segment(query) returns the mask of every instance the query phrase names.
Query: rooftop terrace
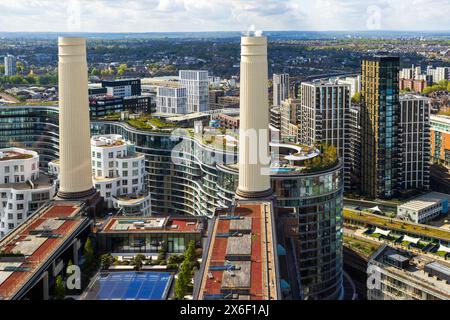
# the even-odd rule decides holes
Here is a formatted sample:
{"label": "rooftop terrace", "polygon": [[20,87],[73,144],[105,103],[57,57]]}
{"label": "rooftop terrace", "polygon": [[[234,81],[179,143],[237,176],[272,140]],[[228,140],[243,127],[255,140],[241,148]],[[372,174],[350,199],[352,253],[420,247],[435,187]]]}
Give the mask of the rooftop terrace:
{"label": "rooftop terrace", "polygon": [[200,232],[203,226],[201,220],[195,218],[177,217],[161,217],[139,218],[132,218],[114,217],[107,221],[100,233],[142,233],[165,232],[183,232],[187,233],[192,232]]}
{"label": "rooftop terrace", "polygon": [[[77,230],[83,226],[87,226],[89,222],[88,218],[82,215],[84,208],[81,202],[51,201],[37,212],[20,226],[0,241],[0,252],[4,255],[0,259],[0,299],[10,299],[34,276],[42,266],[50,260],[53,256],[73,234]],[[17,257],[7,257],[15,254]]]}
{"label": "rooftop terrace", "polygon": [[273,226],[272,215],[272,207],[270,202],[239,202],[236,207],[226,210],[217,210],[218,215],[212,220],[213,226],[206,260],[202,270],[201,279],[197,296],[199,300],[226,299],[272,300],[278,298],[278,283],[276,275],[276,258],[275,245],[272,230]]}

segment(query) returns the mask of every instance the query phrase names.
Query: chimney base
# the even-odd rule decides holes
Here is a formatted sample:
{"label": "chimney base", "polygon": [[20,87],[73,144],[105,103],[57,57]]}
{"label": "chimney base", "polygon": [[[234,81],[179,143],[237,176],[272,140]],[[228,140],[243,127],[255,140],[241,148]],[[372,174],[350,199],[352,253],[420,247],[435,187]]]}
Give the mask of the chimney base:
{"label": "chimney base", "polygon": [[88,198],[90,198],[95,195],[96,191],[97,192],[95,188],[93,188],[86,191],[78,192],[66,192],[58,191],[57,196],[55,196],[59,199],[66,200],[84,200]]}
{"label": "chimney base", "polygon": [[263,191],[257,191],[253,192],[245,191],[238,189],[236,191],[236,199],[241,200],[256,200],[269,199],[273,198],[273,191],[274,190],[270,189]]}

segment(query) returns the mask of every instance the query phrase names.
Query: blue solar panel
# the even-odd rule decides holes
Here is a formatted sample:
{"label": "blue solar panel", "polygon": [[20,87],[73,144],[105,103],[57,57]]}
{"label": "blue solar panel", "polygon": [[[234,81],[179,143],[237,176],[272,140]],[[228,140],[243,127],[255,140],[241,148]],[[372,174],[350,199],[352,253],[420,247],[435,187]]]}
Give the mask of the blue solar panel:
{"label": "blue solar panel", "polygon": [[172,279],[172,274],[165,272],[116,272],[101,274],[94,285],[92,291],[88,295],[88,299],[93,300],[162,300],[166,298]]}

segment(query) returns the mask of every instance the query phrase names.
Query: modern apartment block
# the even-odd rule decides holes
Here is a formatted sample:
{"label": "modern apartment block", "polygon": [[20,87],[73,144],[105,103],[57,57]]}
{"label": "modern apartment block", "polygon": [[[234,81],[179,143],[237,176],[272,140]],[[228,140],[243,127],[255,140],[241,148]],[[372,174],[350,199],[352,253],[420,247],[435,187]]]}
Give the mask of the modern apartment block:
{"label": "modern apartment block", "polygon": [[399,153],[402,157],[400,161],[401,166],[399,173],[398,183],[400,191],[405,191],[413,189],[429,189],[430,183],[430,163],[430,107],[428,98],[417,95],[407,94],[400,96],[400,126]]}
{"label": "modern apartment block", "polygon": [[350,96],[350,86],[346,84],[340,84],[336,81],[320,81],[308,82],[302,83],[301,88],[302,93],[299,113],[298,117],[299,121],[299,142],[306,145],[311,146],[319,144],[326,144],[335,146],[344,164],[344,171],[348,174],[348,153],[350,141],[346,137],[346,119],[349,113],[351,97]]}
{"label": "modern apartment block", "polygon": [[6,55],[4,58],[4,68],[5,66],[4,75],[7,76],[12,76],[17,74],[16,65],[16,57],[11,55]]}
{"label": "modern apartment block", "polygon": [[298,124],[298,110],[300,106],[300,100],[287,99],[282,101],[279,109],[280,115],[280,119],[281,139],[285,141],[296,143],[298,140],[299,125]]}
{"label": "modern apartment block", "polygon": [[0,150],[0,238],[4,237],[12,230],[23,222],[47,201],[53,197],[55,193],[55,183],[46,175],[39,172],[39,156],[37,152],[18,148],[6,148]]}
{"label": "modern apartment block", "polygon": [[141,95],[141,79],[120,79],[122,80],[108,81],[102,81],[102,87],[107,88],[107,95],[118,97],[139,96]]}
{"label": "modern apartment block", "polygon": [[[105,203],[108,208],[114,208],[121,211],[123,215],[151,215],[151,210],[150,195],[147,191],[147,186],[145,166],[145,158],[144,154],[136,153],[134,144],[126,141],[119,135],[110,134],[112,135],[93,136],[91,139],[92,161],[92,171],[93,183],[96,189],[104,199]],[[49,163],[49,173],[54,176],[59,176],[59,159]]]}
{"label": "modern apartment block", "polygon": [[401,60],[397,57],[375,56],[362,60],[361,119],[361,176],[364,177],[361,182],[361,193],[371,198],[391,198],[397,191],[398,176],[401,162],[401,151],[398,145],[400,113],[399,100],[399,65]]}
{"label": "modern apartment block", "polygon": [[209,96],[209,88],[208,71],[196,70],[180,70],[179,73],[180,84],[186,88],[187,100],[187,112],[191,113],[196,112],[204,112],[209,110],[208,104]]}
{"label": "modern apartment block", "polygon": [[430,155],[432,163],[438,163],[450,168],[450,117],[446,116],[439,115],[430,115],[430,127],[431,125],[430,133],[431,155]]}
{"label": "modern apartment block", "polygon": [[289,74],[273,74],[273,105],[276,106],[280,106],[282,101],[283,101],[289,98]]}
{"label": "modern apartment block", "polygon": [[371,257],[368,264],[368,277],[372,284],[368,289],[367,296],[368,300],[450,300],[450,265],[442,261],[435,261],[427,256],[413,254],[409,252],[392,248],[386,245],[382,245]]}
{"label": "modern apartment block", "polygon": [[169,114],[184,114],[188,113],[187,108],[187,101],[188,101],[186,88],[175,83],[165,84],[167,85],[157,87],[156,104],[156,110],[158,113]]}
{"label": "modern apartment block", "polygon": [[443,80],[449,80],[450,70],[450,68],[448,67],[441,67],[433,68],[435,69],[429,67],[428,69],[427,67],[427,75],[432,77],[431,78],[432,83],[438,83]]}

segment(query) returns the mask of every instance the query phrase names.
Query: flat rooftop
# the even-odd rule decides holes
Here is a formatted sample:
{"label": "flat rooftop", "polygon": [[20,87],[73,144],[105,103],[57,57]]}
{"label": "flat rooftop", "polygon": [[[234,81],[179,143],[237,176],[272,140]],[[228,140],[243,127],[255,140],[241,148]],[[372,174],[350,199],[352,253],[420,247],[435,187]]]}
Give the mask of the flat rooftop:
{"label": "flat rooftop", "polygon": [[238,201],[235,207],[224,209],[217,209],[215,217],[212,221],[210,241],[206,248],[207,256],[201,270],[201,282],[196,295],[199,300],[230,299],[266,300],[276,300],[278,296],[278,281],[276,275],[276,258],[274,238],[272,232],[274,225],[272,219],[273,215],[271,202],[262,201],[242,202]]}
{"label": "flat rooftop", "polygon": [[138,218],[114,217],[107,221],[100,233],[162,233],[160,232],[169,233],[197,233],[203,231],[203,224],[202,220],[196,218],[174,217],[160,217]]}
{"label": "flat rooftop", "polygon": [[32,181],[33,185],[32,186],[29,182],[11,183],[0,183],[0,188],[8,188],[18,190],[24,190],[44,188],[49,187],[53,185],[53,180],[48,174],[41,172],[40,171],[38,179]]}
{"label": "flat rooftop", "polygon": [[39,269],[42,265],[46,263],[74,232],[90,220],[81,214],[84,210],[84,205],[80,202],[64,201],[51,201],[0,241],[0,253],[21,254],[15,257],[1,257],[0,262],[0,299],[8,299],[13,297],[21,287],[22,288]]}
{"label": "flat rooftop", "polygon": [[23,159],[28,159],[33,158],[33,154],[24,153],[12,150],[0,150],[0,161],[18,160]]}
{"label": "flat rooftop", "polygon": [[[447,283],[445,279],[440,278],[430,273],[430,270],[436,270],[443,274],[450,271],[450,264],[441,261],[437,262],[431,258],[423,255],[419,255],[401,251],[387,246],[381,250],[372,258],[377,262],[383,266],[386,271],[410,282],[414,285],[417,284],[417,287],[422,287],[433,293],[440,295],[450,300],[450,284]],[[383,263],[383,257],[395,255],[400,256],[402,261],[406,261],[409,260],[409,264],[403,270],[390,265]]]}
{"label": "flat rooftop", "polygon": [[425,194],[405,203],[399,206],[399,208],[413,210],[420,210],[428,208],[437,204],[444,200],[450,201],[450,195],[436,192],[431,192],[426,194]]}

